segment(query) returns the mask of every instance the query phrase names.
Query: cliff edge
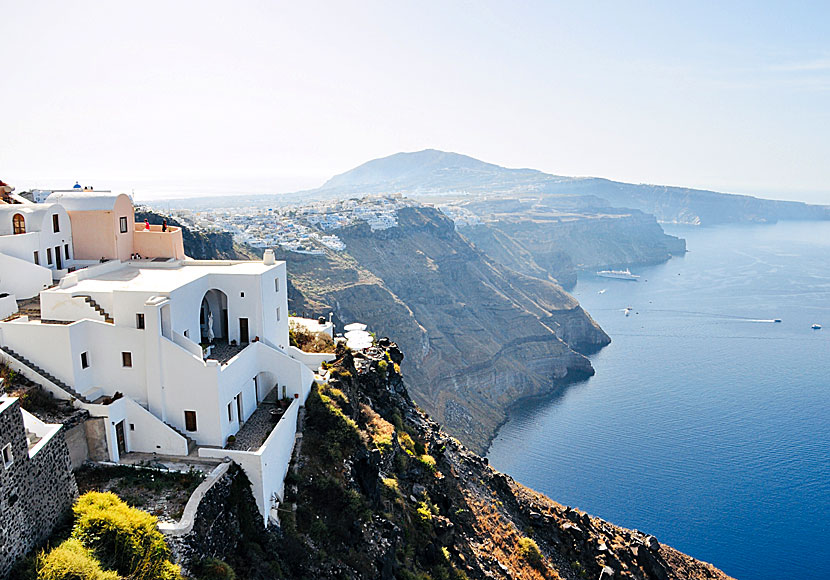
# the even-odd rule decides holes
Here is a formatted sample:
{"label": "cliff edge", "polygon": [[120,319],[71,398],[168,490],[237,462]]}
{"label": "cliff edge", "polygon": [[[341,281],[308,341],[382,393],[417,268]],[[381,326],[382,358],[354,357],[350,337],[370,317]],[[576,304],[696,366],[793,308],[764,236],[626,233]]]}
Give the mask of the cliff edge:
{"label": "cliff edge", "polygon": [[569,293],[554,282],[519,273],[489,258],[456,232],[453,222],[435,208],[414,204],[397,211],[398,227],[375,231],[362,222],[337,231],[347,250],[315,256],[284,252],[279,256],[291,262],[290,310],[318,314],[331,312],[342,322],[362,321],[379,334],[394,335],[409,355],[402,371],[418,403],[474,449],[483,453],[499,425],[506,419],[506,408],[520,398],[551,392],[567,383],[590,376],[594,371],[586,355],[611,341]]}
{"label": "cliff edge", "polygon": [[379,347],[362,354],[340,348],[338,360],[330,367],[328,383],[316,386],[308,400],[302,444],[295,453],[281,510],[281,535],[275,542],[280,573],[292,578],[456,579],[556,579],[575,580],[584,578],[675,579],[729,579],[719,570],[665,545],[652,536],[617,526],[574,508],[563,506],[521,485],[498,471],[447,433],[413,403],[396,369],[404,357],[395,344],[383,339]]}

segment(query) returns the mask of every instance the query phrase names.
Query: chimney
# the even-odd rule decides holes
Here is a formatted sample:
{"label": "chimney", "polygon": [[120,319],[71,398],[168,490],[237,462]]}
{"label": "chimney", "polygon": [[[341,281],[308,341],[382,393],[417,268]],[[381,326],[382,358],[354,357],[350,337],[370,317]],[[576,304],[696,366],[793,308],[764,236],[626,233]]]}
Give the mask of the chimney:
{"label": "chimney", "polygon": [[263,260],[264,265],[273,265],[276,263],[275,256],[273,249],[267,249],[264,253]]}

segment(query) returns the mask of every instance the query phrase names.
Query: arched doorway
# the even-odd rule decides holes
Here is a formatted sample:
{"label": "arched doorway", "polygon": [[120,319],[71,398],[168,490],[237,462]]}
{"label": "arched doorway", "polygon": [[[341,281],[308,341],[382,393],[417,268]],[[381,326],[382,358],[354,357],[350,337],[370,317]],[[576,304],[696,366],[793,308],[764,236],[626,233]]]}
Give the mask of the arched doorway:
{"label": "arched doorway", "polygon": [[212,289],[206,292],[201,302],[200,311],[200,318],[201,342],[206,343],[210,343],[217,339],[227,340],[228,332],[228,301],[227,296],[223,291],[216,289]]}

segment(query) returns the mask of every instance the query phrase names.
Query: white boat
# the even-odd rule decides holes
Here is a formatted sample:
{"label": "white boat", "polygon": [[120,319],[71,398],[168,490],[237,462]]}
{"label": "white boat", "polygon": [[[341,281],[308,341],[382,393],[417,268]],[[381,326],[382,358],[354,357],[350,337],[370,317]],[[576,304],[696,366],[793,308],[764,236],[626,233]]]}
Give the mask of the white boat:
{"label": "white boat", "polygon": [[640,276],[632,274],[629,269],[624,270],[605,270],[596,272],[596,275],[601,277],[636,281]]}
{"label": "white boat", "polygon": [[819,324],[812,324],[811,328],[814,330],[817,330],[822,328],[823,327]]}

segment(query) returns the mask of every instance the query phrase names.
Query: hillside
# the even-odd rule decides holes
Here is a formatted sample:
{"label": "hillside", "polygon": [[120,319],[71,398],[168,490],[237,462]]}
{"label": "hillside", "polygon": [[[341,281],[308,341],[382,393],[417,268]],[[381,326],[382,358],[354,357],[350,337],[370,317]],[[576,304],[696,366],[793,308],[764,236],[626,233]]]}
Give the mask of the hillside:
{"label": "hillside", "polygon": [[330,383],[315,388],[307,401],[302,445],[295,453],[281,513],[281,533],[275,537],[253,531],[221,555],[233,565],[240,577],[256,580],[278,576],[296,579],[462,580],[467,579],[576,579],[604,577],[666,580],[729,579],[722,571],[670,548],[644,533],[621,528],[572,507],[563,506],[492,469],[485,460],[465,448],[413,404],[395,367],[404,356],[394,343],[381,341],[382,347],[360,356],[342,349],[330,372]]}
{"label": "hillside", "polygon": [[153,225],[161,225],[165,218],[170,226],[181,227],[185,254],[191,258],[203,260],[216,260],[227,259],[236,260],[259,259],[262,255],[257,255],[252,249],[234,242],[232,234],[228,232],[216,231],[207,232],[195,230],[185,226],[173,218],[165,216],[148,209],[140,209],[135,212],[136,222],[140,223],[146,220]]}
{"label": "hillside", "polygon": [[504,421],[507,407],[523,397],[550,392],[594,372],[584,353],[593,352],[610,340],[573,298],[556,283],[513,271],[471,246],[455,229],[452,221],[435,209],[414,204],[398,211],[398,227],[373,232],[364,222],[337,231],[347,247],[346,252],[328,252],[324,257],[277,251],[278,257],[289,261],[291,311],[312,315],[333,313],[337,322],[362,321],[379,334],[394,335],[409,355],[402,369],[416,401],[477,451],[483,451],[500,423]]}
{"label": "hillside", "polygon": [[304,200],[357,196],[373,193],[399,192],[416,197],[449,196],[456,199],[467,199],[485,197],[516,197],[535,195],[551,197],[568,196],[592,196],[602,198],[607,206],[635,209],[656,216],[658,221],[702,225],[741,222],[774,222],[780,219],[797,220],[830,220],[830,211],[827,206],[819,206],[796,202],[766,200],[744,195],[727,194],[711,191],[659,185],[630,184],[592,177],[582,178],[557,176],[530,169],[511,169],[483,162],[464,155],[428,149],[423,151],[397,154],[371,161],[331,179],[319,188],[286,196]]}

